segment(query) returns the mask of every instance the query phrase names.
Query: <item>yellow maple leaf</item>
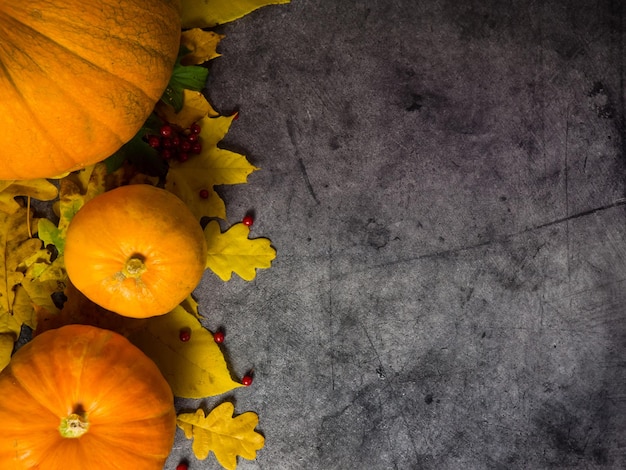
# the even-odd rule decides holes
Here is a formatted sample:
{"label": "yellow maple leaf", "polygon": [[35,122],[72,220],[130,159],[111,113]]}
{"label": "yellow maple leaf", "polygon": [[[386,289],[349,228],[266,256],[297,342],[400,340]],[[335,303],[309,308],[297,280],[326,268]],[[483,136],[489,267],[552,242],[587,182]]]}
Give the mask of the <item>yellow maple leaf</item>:
{"label": "yellow maple leaf", "polygon": [[207,268],[210,269],[224,281],[228,281],[234,272],[247,281],[253,280],[256,275],[256,269],[270,268],[272,260],[276,258],[276,251],[271,245],[271,241],[266,238],[249,239],[249,227],[241,223],[234,224],[225,232],[221,232],[219,224],[214,220],[207,224],[204,231],[207,242]]}
{"label": "yellow maple leaf", "polygon": [[20,208],[20,204],[14,198],[18,196],[26,196],[43,201],[50,201],[57,197],[58,191],[57,187],[45,179],[36,179],[32,180],[25,180],[21,181],[13,180],[4,180],[0,181],[0,210],[9,214],[13,214]]}
{"label": "yellow maple leaf", "polygon": [[[142,329],[129,335],[130,341],[138,347],[155,362],[170,385],[175,396],[183,398],[202,398],[222,394],[243,385],[232,379],[220,347],[215,343],[212,333],[202,326],[196,315],[186,309],[197,309],[197,304],[186,302],[168,314],[147,319]],[[190,332],[190,339],[184,342],[180,340],[180,332],[184,328]]]}
{"label": "yellow maple leaf", "polygon": [[195,456],[201,460],[206,459],[212,450],[219,462],[226,470],[235,470],[237,466],[237,455],[252,461],[256,456],[256,452],[264,447],[264,436],[254,430],[258,424],[258,417],[256,413],[249,411],[233,418],[234,406],[229,402],[225,402],[213,409],[207,417],[203,410],[199,409],[194,413],[182,413],[177,416],[177,424],[184,432],[187,439],[193,439],[192,448]]}
{"label": "yellow maple leaf", "polygon": [[211,31],[205,31],[199,28],[195,28],[183,32],[181,36],[181,46],[184,46],[189,52],[182,57],[181,62],[182,65],[195,65],[202,64],[207,61],[211,60],[220,56],[216,49],[219,43],[225,36]]}
{"label": "yellow maple leaf", "polygon": [[221,0],[182,0],[182,23],[183,29],[212,27],[232,21],[242,17],[251,12],[263,6],[275,4],[282,4],[289,3],[290,0],[231,0],[227,1]]}
{"label": "yellow maple leaf", "polygon": [[[201,126],[200,136],[202,147],[202,153],[184,162],[172,161],[166,177],[165,188],[179,197],[185,202],[197,218],[208,217],[226,218],[225,206],[221,198],[213,190],[214,185],[228,185],[246,183],[248,175],[259,169],[249,163],[243,155],[217,147],[217,145],[226,134],[235,116],[221,116],[217,117],[205,117],[197,123]],[[206,191],[206,197],[199,197],[200,191]]]}
{"label": "yellow maple leaf", "polygon": [[156,114],[164,121],[178,126],[183,129],[187,129],[194,123],[206,117],[217,117],[219,115],[207,100],[203,93],[186,89],[183,92],[183,108],[178,112],[175,111],[174,107],[163,101],[159,101],[155,107]]}

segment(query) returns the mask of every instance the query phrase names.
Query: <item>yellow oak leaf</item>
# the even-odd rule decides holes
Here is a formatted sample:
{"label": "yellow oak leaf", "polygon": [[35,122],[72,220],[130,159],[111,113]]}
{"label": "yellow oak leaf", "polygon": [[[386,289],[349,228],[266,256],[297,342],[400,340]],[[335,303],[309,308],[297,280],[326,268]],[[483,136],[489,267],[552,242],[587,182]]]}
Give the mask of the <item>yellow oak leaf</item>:
{"label": "yellow oak leaf", "polygon": [[181,62],[182,65],[198,65],[218,57],[222,54],[217,53],[216,49],[219,43],[225,36],[211,31],[205,31],[198,28],[194,28],[183,32],[181,36],[181,46],[184,46],[189,52],[182,57]]}
{"label": "yellow oak leaf", "polygon": [[205,28],[212,27],[232,21],[242,17],[251,12],[263,6],[274,4],[282,4],[289,3],[290,0],[187,0],[182,0],[182,25],[183,29],[196,28]]}
{"label": "yellow oak leaf", "polygon": [[249,411],[233,418],[234,406],[229,402],[225,402],[214,408],[206,417],[203,410],[199,409],[194,413],[182,413],[177,416],[177,426],[181,428],[188,439],[193,439],[192,448],[195,456],[201,460],[206,459],[211,451],[215,454],[217,460],[226,470],[235,470],[237,466],[237,455],[252,461],[256,456],[256,452],[264,447],[264,436],[254,430],[258,424],[258,417],[256,413]]}
{"label": "yellow oak leaf", "polygon": [[[248,175],[259,169],[249,163],[243,155],[217,147],[227,132],[235,116],[220,116],[218,117],[205,117],[197,123],[202,127],[199,135],[202,146],[202,150],[199,155],[193,156],[184,162],[172,161],[166,177],[165,188],[183,200],[198,219],[205,217],[226,218],[225,206],[221,198],[212,190],[215,185],[228,185],[246,183]],[[198,195],[205,191],[204,198]]]}
{"label": "yellow oak leaf", "polygon": [[20,208],[20,204],[14,198],[18,196],[26,196],[43,201],[49,201],[55,199],[58,193],[57,187],[46,179],[20,180],[6,180],[0,181],[0,210],[9,214],[13,214]]}
{"label": "yellow oak leaf", "polygon": [[155,107],[155,112],[162,120],[173,124],[185,129],[189,128],[193,123],[198,121],[207,116],[212,117],[220,116],[207,100],[203,93],[186,89],[183,92],[183,108],[178,112],[175,111],[174,107],[168,104],[163,101],[159,101]]}
{"label": "yellow oak leaf", "polygon": [[224,281],[228,281],[234,272],[247,281],[253,280],[256,275],[256,269],[270,268],[272,260],[276,257],[276,251],[271,245],[271,241],[266,238],[249,239],[249,227],[241,223],[234,224],[227,231],[222,233],[218,222],[212,221],[207,224],[204,231],[207,242],[207,268],[210,269]]}
{"label": "yellow oak leaf", "polygon": [[[183,398],[201,398],[223,394],[243,385],[233,380],[220,347],[215,343],[212,333],[202,326],[195,314],[186,310],[195,308],[191,302],[176,308],[168,314],[147,319],[141,330],[136,331],[129,335],[130,341],[138,347],[155,362],[170,385],[175,396]],[[180,341],[180,330],[187,330],[190,334],[188,341]]]}

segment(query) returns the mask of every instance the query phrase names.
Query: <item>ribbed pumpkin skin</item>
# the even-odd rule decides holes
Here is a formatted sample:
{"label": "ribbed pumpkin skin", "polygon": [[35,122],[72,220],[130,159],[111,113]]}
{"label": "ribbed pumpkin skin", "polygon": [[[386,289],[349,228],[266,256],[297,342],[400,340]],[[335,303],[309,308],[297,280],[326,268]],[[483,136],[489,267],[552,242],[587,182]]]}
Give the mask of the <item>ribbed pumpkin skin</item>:
{"label": "ribbed pumpkin skin", "polygon": [[[79,210],[70,223],[66,237],[64,256],[67,273],[74,286],[92,301],[106,309],[128,317],[143,318],[168,313],[187,297],[200,282],[206,265],[206,243],[201,226],[189,209],[181,200],[168,191],[145,184],[137,184],[117,188],[104,193],[89,201]],[[136,278],[124,275],[126,263],[132,258],[140,257],[143,261],[146,270]]]}
{"label": "ribbed pumpkin skin", "polygon": [[[0,468],[13,470],[32,469],[46,470],[71,469],[107,470],[161,470],[173,444],[176,418],[171,389],[154,363],[120,334],[86,325],[70,325],[42,333],[20,349],[0,375]],[[63,438],[58,430],[61,419],[78,409],[84,411],[91,427],[79,438]]]}
{"label": "ribbed pumpkin skin", "polygon": [[101,161],[113,153],[134,136],[153,109],[169,81],[180,43],[180,0],[38,0],[16,1],[1,0],[0,9],[0,179],[26,179],[55,176]]}

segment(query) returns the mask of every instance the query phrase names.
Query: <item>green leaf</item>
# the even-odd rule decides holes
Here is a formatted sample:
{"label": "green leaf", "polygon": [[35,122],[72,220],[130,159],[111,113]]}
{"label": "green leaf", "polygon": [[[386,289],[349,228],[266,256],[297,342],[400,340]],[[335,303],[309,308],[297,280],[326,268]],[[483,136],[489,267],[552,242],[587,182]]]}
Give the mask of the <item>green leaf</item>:
{"label": "green leaf", "polygon": [[205,87],[208,75],[208,69],[204,67],[193,65],[183,66],[180,62],[182,58],[179,56],[167,87],[164,92],[161,100],[173,107],[177,113],[182,109],[184,102],[184,90],[200,91]]}

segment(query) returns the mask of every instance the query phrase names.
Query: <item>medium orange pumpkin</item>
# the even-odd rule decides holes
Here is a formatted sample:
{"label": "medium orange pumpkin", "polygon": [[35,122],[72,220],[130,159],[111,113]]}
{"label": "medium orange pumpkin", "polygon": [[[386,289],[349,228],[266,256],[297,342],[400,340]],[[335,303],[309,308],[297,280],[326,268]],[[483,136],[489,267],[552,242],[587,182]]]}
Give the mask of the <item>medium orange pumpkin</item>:
{"label": "medium orange pumpkin", "polygon": [[0,374],[0,468],[15,470],[27,469],[54,470],[66,468],[97,470],[161,470],[173,444],[176,427],[176,417],[171,389],[154,363],[142,352],[121,335],[107,330],[85,325],[68,325],[39,335],[16,352],[8,366]]}
{"label": "medium orange pumpkin", "polygon": [[0,179],[25,179],[56,176],[100,161],[111,155],[136,134],[161,96],[170,78],[180,43],[180,0],[27,0],[29,1],[0,1]]}
{"label": "medium orange pumpkin", "polygon": [[68,276],[77,289],[92,301],[106,309],[128,317],[143,318],[164,314],[172,310],[192,292],[201,280],[206,264],[206,243],[202,229],[196,218],[181,200],[168,191],[145,184],[139,184],[120,187],[102,194],[86,203],[73,218],[68,228],[65,245],[64,258]]}

